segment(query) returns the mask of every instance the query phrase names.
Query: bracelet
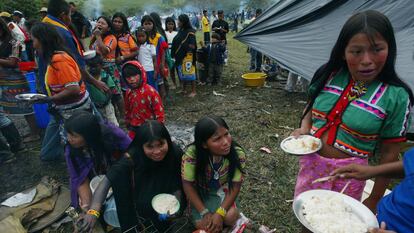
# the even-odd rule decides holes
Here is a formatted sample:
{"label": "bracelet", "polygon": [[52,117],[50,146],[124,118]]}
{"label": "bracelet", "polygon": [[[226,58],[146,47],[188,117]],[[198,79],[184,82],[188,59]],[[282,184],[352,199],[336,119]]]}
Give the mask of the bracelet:
{"label": "bracelet", "polygon": [[97,211],[93,209],[89,209],[87,212],[87,214],[95,216],[97,218],[101,217],[100,216],[100,212]]}
{"label": "bracelet", "polygon": [[206,208],[204,209],[199,213],[202,218],[204,217],[204,215],[208,214],[210,212],[209,209]]}
{"label": "bracelet", "polygon": [[226,209],[224,209],[224,208],[220,206],[216,211],[216,213],[223,217],[224,219],[227,213]]}

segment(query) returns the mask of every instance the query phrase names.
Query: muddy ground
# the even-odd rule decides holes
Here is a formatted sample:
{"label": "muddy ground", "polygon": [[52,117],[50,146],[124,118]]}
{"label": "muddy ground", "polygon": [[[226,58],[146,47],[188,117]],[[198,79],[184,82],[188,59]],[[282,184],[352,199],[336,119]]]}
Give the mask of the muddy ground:
{"label": "muddy ground", "polygon": [[[277,232],[299,232],[300,226],[292,212],[291,203],[286,200],[292,199],[297,169],[297,157],[285,154],[279,147],[280,141],[289,135],[292,129],[297,126],[301,112],[304,107],[305,94],[297,93],[286,93],[282,88],[284,82],[267,82],[264,88],[245,88],[240,75],[248,71],[249,57],[245,46],[230,38],[229,43],[229,64],[225,67],[221,86],[197,86],[197,96],[192,99],[177,93],[173,89],[166,105],[166,114],[167,124],[192,125],[202,116],[214,114],[222,117],[227,121],[234,139],[245,148],[248,156],[245,180],[239,198],[242,212],[254,221],[277,229]],[[21,191],[36,184],[42,176],[50,176],[68,186],[68,177],[64,161],[53,162],[41,162],[39,158],[40,142],[29,144],[30,151],[16,155],[18,159],[11,163],[0,166],[0,200],[14,192]],[[27,132],[27,128],[20,118],[13,118],[18,126],[22,133]],[[258,150],[262,147],[268,147],[272,153],[268,154]],[[224,96],[214,95],[213,91]]]}

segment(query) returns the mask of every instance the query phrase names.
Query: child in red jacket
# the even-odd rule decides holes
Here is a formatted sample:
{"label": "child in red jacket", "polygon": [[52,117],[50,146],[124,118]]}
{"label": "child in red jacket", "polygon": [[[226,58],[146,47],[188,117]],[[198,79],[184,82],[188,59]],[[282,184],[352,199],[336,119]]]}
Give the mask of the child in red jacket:
{"label": "child in red jacket", "polygon": [[126,92],[125,99],[125,118],[127,126],[129,130],[128,134],[133,139],[135,136],[135,130],[147,120],[152,119],[157,120],[162,123],[164,123],[164,110],[161,98],[156,90],[147,83],[146,73],[141,64],[137,61],[128,61],[122,68],[122,77],[129,88]]}

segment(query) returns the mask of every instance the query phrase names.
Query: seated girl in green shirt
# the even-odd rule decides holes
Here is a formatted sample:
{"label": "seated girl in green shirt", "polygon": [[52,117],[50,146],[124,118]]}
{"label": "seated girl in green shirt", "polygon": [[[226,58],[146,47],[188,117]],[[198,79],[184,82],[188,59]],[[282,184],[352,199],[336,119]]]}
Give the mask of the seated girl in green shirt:
{"label": "seated girl in green shirt", "polygon": [[191,216],[197,229],[204,230],[211,233],[221,232],[224,226],[233,226],[239,217],[239,212],[236,206],[236,200],[240,190],[244,171],[246,157],[243,149],[234,142],[229,132],[229,128],[223,119],[216,117],[205,117],[198,121],[195,127],[195,141],[187,150],[182,159],[181,173],[184,191],[189,201],[191,208]]}

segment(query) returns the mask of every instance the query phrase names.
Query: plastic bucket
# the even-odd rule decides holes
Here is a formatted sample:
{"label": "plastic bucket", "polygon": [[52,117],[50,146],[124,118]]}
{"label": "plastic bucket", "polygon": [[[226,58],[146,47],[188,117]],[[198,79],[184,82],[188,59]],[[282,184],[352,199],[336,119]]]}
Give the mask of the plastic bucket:
{"label": "plastic bucket", "polygon": [[[48,105],[46,104],[34,104],[33,106],[34,110],[36,123],[39,128],[46,128],[50,120],[50,117],[48,111],[47,113]],[[29,72],[25,74],[25,77],[29,85],[30,93],[37,93],[36,88],[36,76],[34,72]]]}
{"label": "plastic bucket", "polygon": [[30,93],[36,93],[36,76],[34,72],[27,72],[25,75],[25,77],[29,85],[30,91]]}
{"label": "plastic bucket", "polygon": [[104,214],[103,215],[104,221],[111,226],[119,228],[120,226],[119,220],[118,218],[116,206],[115,201],[113,196],[107,201],[106,201]]}
{"label": "plastic bucket", "polygon": [[36,67],[36,63],[31,61],[27,62],[19,62],[18,65],[20,71],[31,71],[35,69]]}
{"label": "plastic bucket", "polygon": [[242,77],[244,80],[245,86],[250,87],[260,87],[264,85],[266,77],[266,74],[264,73],[259,72],[255,73],[247,73],[242,75]]}

